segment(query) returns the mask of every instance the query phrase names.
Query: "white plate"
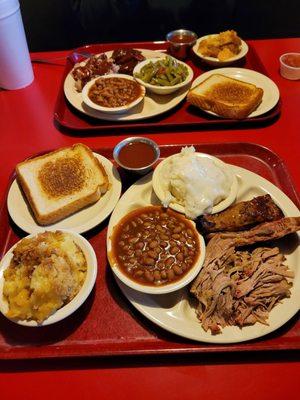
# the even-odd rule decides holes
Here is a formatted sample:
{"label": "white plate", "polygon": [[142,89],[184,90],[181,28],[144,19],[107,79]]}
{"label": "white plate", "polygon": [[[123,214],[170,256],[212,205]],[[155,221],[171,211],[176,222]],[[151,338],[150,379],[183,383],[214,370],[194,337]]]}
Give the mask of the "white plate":
{"label": "white plate", "polygon": [[[179,90],[174,93],[167,95],[157,95],[153,93],[147,93],[143,101],[125,114],[120,115],[116,114],[108,114],[92,109],[85,104],[82,99],[82,94],[75,89],[74,79],[70,72],[67,76],[64,83],[64,92],[67,99],[76,109],[92,117],[104,120],[115,121],[131,121],[140,120],[159,115],[175,107],[186,97],[190,85],[188,85]],[[158,58],[165,57],[166,54],[155,51],[143,49],[139,49],[146,58]],[[104,53],[110,58],[112,51]]]}
{"label": "white plate", "polygon": [[218,34],[214,34],[210,35],[207,35],[202,37],[198,39],[196,43],[193,47],[193,51],[199,58],[203,60],[209,65],[222,67],[223,66],[227,66],[239,60],[245,56],[248,52],[249,49],[247,44],[245,41],[241,40],[241,48],[240,52],[236,55],[227,60],[221,61],[218,58],[214,57],[205,56],[198,50],[200,42],[203,40],[213,36],[218,36]]}
{"label": "white plate", "polygon": [[[178,157],[181,153],[178,153],[166,158],[158,164],[154,171],[153,176],[153,188],[155,193],[162,203],[166,197],[166,192],[161,184],[163,180],[162,176],[163,170],[166,166],[170,159]],[[228,196],[223,200],[217,204],[212,208],[211,215],[222,211],[231,205],[235,201],[237,194],[238,188],[238,184],[236,176],[232,174],[232,183],[230,192]],[[218,158],[205,153],[195,152],[197,157],[208,158],[212,160],[215,164],[220,166],[220,168],[224,170],[227,169],[227,164]],[[180,213],[185,213],[185,207],[182,205],[175,202],[170,202],[169,207]],[[230,176],[231,174],[231,170],[232,169],[228,168]]]}
{"label": "white plate", "polygon": [[[40,324],[33,320],[30,321],[26,320],[20,320],[10,319],[14,322],[20,325],[33,327],[37,327],[49,325],[59,321],[69,316],[81,306],[88,297],[94,286],[97,275],[97,258],[92,246],[90,244],[85,238],[78,234],[68,230],[60,229],[62,231],[72,235],[73,240],[82,250],[85,256],[87,264],[87,271],[84,283],[77,295],[67,304],[58,310]],[[13,250],[19,242],[18,242],[5,254],[0,263],[0,311],[6,316],[8,309],[8,305],[6,301],[3,297],[3,291],[4,279],[3,274],[6,268],[8,267],[13,256]],[[35,236],[37,234],[28,235],[27,238]],[[48,231],[54,229],[47,229]]]}
{"label": "white plate", "polygon": [[[109,181],[111,185],[108,191],[95,203],[54,224],[50,225],[51,229],[68,229],[78,233],[84,233],[99,224],[111,213],[119,199],[122,187],[120,177],[118,171],[108,159],[96,153],[94,153],[104,167],[107,173]],[[14,180],[9,191],[7,201],[7,205],[9,213],[13,221],[23,230],[28,233],[35,233],[40,231],[44,231],[47,227],[38,225],[32,214],[29,206],[16,180]]]}
{"label": "white plate", "polygon": [[[233,68],[230,67],[226,68],[221,68],[208,71],[204,73],[193,81],[192,88],[199,84],[209,77],[214,74],[220,74],[236,79],[253,84],[263,89],[264,93],[263,94],[262,101],[256,110],[255,110],[246,118],[251,118],[256,117],[265,113],[269,111],[276,105],[279,100],[280,95],[279,90],[277,86],[271,79],[264,75],[258,72],[251,70],[243,68]],[[206,110],[202,110],[212,115],[218,115],[213,112]]]}
{"label": "white plate", "polygon": [[[285,299],[272,310],[269,316],[269,326],[257,323],[252,326],[242,328],[234,327],[225,327],[220,335],[213,335],[204,331],[196,317],[195,312],[187,299],[191,299],[186,288],[166,295],[150,295],[136,291],[128,287],[116,278],[118,284],[123,293],[135,308],[151,321],[170,332],[189,339],[212,343],[233,343],[246,341],[263,336],[279,328],[295,315],[300,307],[300,259],[299,234],[293,236],[293,240],[284,240],[277,241],[287,258],[286,263],[295,273],[290,298]],[[265,179],[256,174],[242,168],[231,165],[232,171],[238,178],[239,186],[237,201],[248,200],[256,196],[269,193],[282,210],[286,216],[300,216],[299,211],[293,203],[281,190]],[[150,176],[143,178],[129,188],[121,198],[116,207],[111,217],[108,229],[108,238],[111,233],[113,227],[125,214],[139,206],[160,203],[153,191]]]}

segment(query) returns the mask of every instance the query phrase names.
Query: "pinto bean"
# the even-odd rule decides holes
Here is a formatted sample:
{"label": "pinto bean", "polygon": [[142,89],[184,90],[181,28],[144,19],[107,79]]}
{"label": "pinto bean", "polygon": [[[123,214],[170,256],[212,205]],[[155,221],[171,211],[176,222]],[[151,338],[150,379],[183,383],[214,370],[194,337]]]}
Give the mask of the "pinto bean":
{"label": "pinto bean", "polygon": [[177,234],[181,232],[182,231],[182,227],[179,225],[180,226],[176,226],[173,231],[175,235],[176,234]]}
{"label": "pinto bean", "polygon": [[152,272],[148,271],[145,271],[145,277],[149,282],[153,282],[154,281],[154,277]]}
{"label": "pinto bean", "polygon": [[154,249],[158,247],[158,243],[159,244],[157,240],[152,240],[151,242],[150,240],[149,247],[150,249]]}
{"label": "pinto bean", "polygon": [[170,249],[170,254],[174,255],[178,253],[180,250],[177,246],[172,246]]}
{"label": "pinto bean", "polygon": [[153,276],[154,274],[154,279],[156,280],[160,280],[161,278],[161,273],[157,270],[155,270]]}
{"label": "pinto bean", "polygon": [[155,264],[155,260],[153,258],[149,257],[145,257],[144,261],[145,265],[152,266]]}
{"label": "pinto bean", "polygon": [[167,270],[167,276],[169,281],[173,281],[175,277],[175,275],[173,269],[169,269],[171,270]]}
{"label": "pinto bean", "polygon": [[183,272],[181,268],[176,264],[174,266],[173,264],[173,268],[172,266],[174,272],[175,272],[176,275],[181,275]]}

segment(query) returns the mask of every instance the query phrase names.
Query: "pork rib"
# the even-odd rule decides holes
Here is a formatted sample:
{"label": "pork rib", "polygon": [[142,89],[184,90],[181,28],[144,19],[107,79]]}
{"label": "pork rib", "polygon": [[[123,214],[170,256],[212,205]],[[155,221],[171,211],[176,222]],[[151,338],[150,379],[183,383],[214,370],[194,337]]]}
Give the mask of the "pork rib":
{"label": "pork rib", "polygon": [[249,228],[255,224],[281,219],[284,216],[281,210],[275,203],[269,194],[256,197],[248,201],[239,202],[229,207],[225,210],[219,213],[205,215],[199,218],[198,222],[200,226],[200,229],[206,233],[230,231],[238,231]]}

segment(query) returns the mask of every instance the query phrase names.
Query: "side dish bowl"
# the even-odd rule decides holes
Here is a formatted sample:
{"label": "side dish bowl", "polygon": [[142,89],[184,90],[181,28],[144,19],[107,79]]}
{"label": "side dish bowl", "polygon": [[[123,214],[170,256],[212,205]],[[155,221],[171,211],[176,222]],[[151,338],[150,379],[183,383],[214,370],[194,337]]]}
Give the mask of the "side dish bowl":
{"label": "side dish bowl", "polygon": [[191,67],[185,63],[174,58],[171,58],[182,66],[186,67],[187,71],[187,75],[183,82],[170,86],[161,86],[148,83],[137,77],[136,75],[140,73],[143,67],[144,67],[151,63],[155,63],[159,61],[165,61],[166,57],[164,58],[151,58],[144,61],[138,64],[134,69],[133,74],[135,78],[140,84],[145,86],[147,90],[156,94],[163,95],[171,94],[180,89],[191,84],[193,77],[193,71]]}
{"label": "side dish bowl", "polygon": [[290,80],[299,80],[300,78],[300,53],[292,52],[294,53],[287,53],[280,56],[280,72],[283,77]]}
{"label": "side dish bowl", "polygon": [[[97,261],[95,253],[89,242],[82,236],[72,231],[64,229],[59,229],[58,231],[69,234],[72,238],[74,242],[82,251],[85,257],[87,265],[86,277],[81,288],[76,296],[68,303],[59,309],[41,323],[34,320],[27,320],[9,319],[17,324],[30,327],[38,327],[52,324],[62,320],[70,315],[78,309],[85,301],[93,289],[96,280],[97,272]],[[4,277],[4,271],[8,268],[13,257],[13,251],[20,241],[19,241],[5,254],[0,263],[0,311],[5,317],[8,310],[8,304],[3,295]],[[36,233],[29,235],[25,238],[33,238],[38,234]],[[47,229],[47,231],[57,231],[57,229]]]}
{"label": "side dish bowl", "polygon": [[130,137],[123,140],[116,145],[113,151],[113,157],[117,164],[124,169],[138,174],[143,175],[149,172],[158,160],[160,156],[160,150],[156,142],[148,138],[140,137]]}
{"label": "side dish bowl", "polygon": [[247,44],[245,41],[241,40],[241,47],[240,52],[236,55],[235,56],[221,62],[218,58],[214,57],[205,56],[198,50],[200,42],[206,39],[216,36],[218,36],[218,34],[210,34],[212,35],[207,35],[202,37],[198,39],[192,49],[196,56],[200,58],[202,61],[211,66],[217,67],[228,66],[241,59],[247,55],[249,49]]}
{"label": "side dish bowl", "polygon": [[[222,169],[228,172],[232,178],[232,183],[229,194],[226,198],[218,203],[212,207],[211,213],[214,214],[222,211],[231,205],[235,200],[237,195],[238,189],[238,184],[237,177],[233,174],[232,174],[228,165],[219,159],[215,157],[208,154],[196,152],[196,156],[202,158],[207,158],[211,160],[218,166]],[[152,180],[153,189],[156,195],[163,205],[167,197],[168,197],[165,186],[163,183],[165,179],[165,169],[169,163],[179,157],[180,153],[178,153],[166,158],[158,164],[159,165],[155,168]],[[167,206],[178,212],[185,214],[185,207],[179,203],[171,201]]]}
{"label": "side dish bowl", "polygon": [[197,39],[197,35],[195,32],[185,29],[180,29],[169,32],[166,36],[166,39],[169,45],[168,52],[176,58],[182,60],[186,58],[189,54],[191,49],[195,44]]}
{"label": "side dish bowl", "polygon": [[[84,87],[82,91],[82,98],[84,103],[88,106],[98,111],[111,114],[120,114],[125,113],[140,103],[144,99],[146,92],[145,88],[142,84],[138,83],[136,79],[131,76],[123,74],[108,74],[103,76],[95,78],[88,82]],[[134,84],[138,85],[139,94],[136,98],[124,105],[114,107],[104,106],[97,103],[92,100],[89,95],[90,91],[94,86],[98,80],[106,80],[112,78],[118,80],[125,80],[129,82],[134,82]],[[111,96],[115,97],[115,93]]]}
{"label": "side dish bowl", "polygon": [[148,206],[135,208],[121,219],[113,228],[111,234],[107,236],[107,249],[108,259],[114,273],[122,282],[132,289],[149,294],[163,294],[173,292],[182,288],[190,283],[198,274],[203,264],[205,256],[205,243],[203,238],[196,229],[194,222],[171,210],[167,210],[159,206],[148,205]]}

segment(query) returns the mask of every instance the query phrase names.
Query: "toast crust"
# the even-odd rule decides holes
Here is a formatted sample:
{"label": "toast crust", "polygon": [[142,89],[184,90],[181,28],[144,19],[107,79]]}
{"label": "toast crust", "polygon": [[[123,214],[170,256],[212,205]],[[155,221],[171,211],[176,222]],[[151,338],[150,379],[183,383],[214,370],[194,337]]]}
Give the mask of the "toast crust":
{"label": "toast crust", "polygon": [[[262,100],[263,94],[263,89],[256,87],[255,85],[231,78],[218,74],[213,74],[188,92],[187,99],[188,102],[204,110],[211,111],[226,118],[239,119],[245,118],[258,107]],[[219,78],[220,82],[211,84],[203,93],[198,93],[198,90],[209,82],[215,75]]]}
{"label": "toast crust", "polygon": [[[52,152],[23,161],[16,166],[17,181],[21,187],[37,221],[41,225],[47,225],[52,224],[99,200],[101,194],[106,192],[109,187],[109,182],[107,174],[103,166],[88,147],[82,144],[76,144],[70,147],[61,148]],[[92,163],[94,168],[102,175],[103,181],[87,194],[68,202],[59,208],[47,213],[41,213],[32,193],[30,185],[21,172],[21,167],[29,163],[45,160],[45,164],[43,164],[38,172],[38,181],[34,183],[40,186],[41,191],[51,201],[55,201],[62,198],[70,199],[71,195],[82,190],[86,179],[88,178],[79,157],[75,157],[71,162],[72,157],[69,154],[64,165],[60,156],[58,164],[50,162],[55,156],[64,152],[68,152],[71,150],[83,150]],[[59,172],[69,173],[68,177],[57,179],[53,173],[54,167]]]}

